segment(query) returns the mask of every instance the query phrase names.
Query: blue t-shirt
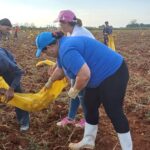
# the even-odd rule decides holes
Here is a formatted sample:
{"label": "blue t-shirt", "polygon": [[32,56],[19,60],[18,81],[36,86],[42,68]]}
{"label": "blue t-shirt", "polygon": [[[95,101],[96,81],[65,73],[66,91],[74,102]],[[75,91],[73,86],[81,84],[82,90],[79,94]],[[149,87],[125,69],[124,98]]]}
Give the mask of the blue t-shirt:
{"label": "blue t-shirt", "polygon": [[57,60],[58,66],[63,69],[65,73],[69,78],[74,79],[75,79],[82,66],[86,63],[90,69],[91,73],[91,76],[89,81],[87,85],[87,87],[94,88],[100,85],[101,82],[116,72],[122,64],[123,58],[122,56],[98,41],[87,37],[79,36],[77,37],[64,37],[60,40],[59,53]]}
{"label": "blue t-shirt", "polygon": [[112,34],[112,27],[110,26],[105,26],[103,30],[103,35],[104,33],[111,34]]}

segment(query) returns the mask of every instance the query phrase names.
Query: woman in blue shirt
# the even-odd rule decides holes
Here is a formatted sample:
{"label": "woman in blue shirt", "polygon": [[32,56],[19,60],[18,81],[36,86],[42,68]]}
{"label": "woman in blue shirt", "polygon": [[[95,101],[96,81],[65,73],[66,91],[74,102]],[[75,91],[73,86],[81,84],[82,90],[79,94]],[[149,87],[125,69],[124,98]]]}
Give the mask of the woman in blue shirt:
{"label": "woman in blue shirt", "polygon": [[127,119],[123,111],[123,102],[126,89],[129,77],[128,70],[123,57],[106,46],[98,41],[87,37],[64,37],[62,33],[60,32],[54,34],[50,32],[42,32],[37,36],[36,41],[37,50],[36,55],[38,57],[40,56],[41,52],[45,52],[46,54],[57,58],[57,67],[53,73],[51,77],[46,84],[46,87],[50,87],[53,82],[57,80],[61,79],[66,75],[71,79],[75,79],[75,83],[73,87],[71,87],[68,93],[69,97],[74,99],[78,94],[81,90],[85,88],[84,99],[83,103],[85,107],[85,117],[86,121],[83,139],[78,143],[70,143],[69,146],[72,149],[76,149],[89,148],[94,149],[96,136],[97,135],[99,116],[99,108],[102,103],[105,110],[112,123],[117,134],[119,138],[121,146],[123,150],[132,150],[132,142]]}

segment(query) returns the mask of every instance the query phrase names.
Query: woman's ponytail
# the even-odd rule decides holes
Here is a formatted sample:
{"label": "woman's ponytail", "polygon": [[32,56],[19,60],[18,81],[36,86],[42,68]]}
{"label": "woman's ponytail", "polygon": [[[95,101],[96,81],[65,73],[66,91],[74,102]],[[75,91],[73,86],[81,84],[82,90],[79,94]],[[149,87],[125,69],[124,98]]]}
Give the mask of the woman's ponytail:
{"label": "woman's ponytail", "polygon": [[78,18],[76,18],[77,22],[76,24],[81,27],[82,25],[82,20]]}
{"label": "woman's ponytail", "polygon": [[78,18],[75,17],[72,22],[69,22],[69,23],[73,28],[76,24],[77,25],[80,27],[82,26],[82,20]]}
{"label": "woman's ponytail", "polygon": [[57,31],[52,33],[53,34],[53,38],[54,37],[57,39],[59,39],[64,36],[64,33],[61,31]]}

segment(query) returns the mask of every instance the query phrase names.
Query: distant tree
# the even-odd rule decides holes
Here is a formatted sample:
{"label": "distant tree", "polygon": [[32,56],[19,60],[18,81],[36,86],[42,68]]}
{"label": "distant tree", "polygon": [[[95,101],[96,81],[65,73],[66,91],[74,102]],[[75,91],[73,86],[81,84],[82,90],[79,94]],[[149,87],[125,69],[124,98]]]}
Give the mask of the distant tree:
{"label": "distant tree", "polygon": [[23,23],[25,24],[21,24],[20,27],[22,29],[26,29],[24,30],[29,29],[36,29],[37,28],[34,23]]}
{"label": "distant tree", "polygon": [[100,30],[104,28],[104,25],[101,25],[98,27]]}
{"label": "distant tree", "polygon": [[150,24],[137,23],[137,21],[138,20],[134,19],[133,20],[132,19],[128,25],[126,25],[126,28],[140,28],[138,27],[143,28],[149,28],[150,26]]}
{"label": "distant tree", "polygon": [[30,24],[30,28],[32,28],[32,29],[37,27],[34,25],[36,24],[32,23]]}
{"label": "distant tree", "polygon": [[150,27],[150,24],[146,24],[140,23],[140,25],[139,23],[140,27],[146,27],[146,28]]}
{"label": "distant tree", "polygon": [[136,19],[132,19],[134,20],[131,20],[130,24],[137,24],[137,20]]}
{"label": "distant tree", "polygon": [[125,27],[130,28],[134,28],[139,27],[139,24],[138,24],[136,19],[132,19],[134,20],[129,21],[131,22]]}
{"label": "distant tree", "polygon": [[27,28],[29,27],[29,23],[24,23],[23,26]]}

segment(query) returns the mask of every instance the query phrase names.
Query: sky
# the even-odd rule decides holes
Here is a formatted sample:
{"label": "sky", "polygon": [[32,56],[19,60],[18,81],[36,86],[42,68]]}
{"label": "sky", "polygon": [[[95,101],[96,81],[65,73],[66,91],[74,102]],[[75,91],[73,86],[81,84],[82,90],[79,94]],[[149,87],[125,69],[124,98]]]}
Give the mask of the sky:
{"label": "sky", "polygon": [[99,27],[97,26],[103,25],[105,21],[109,21],[110,24],[114,27],[124,27],[133,20],[136,19],[138,23],[141,23],[150,24],[150,0],[0,0],[0,19],[5,18],[9,18],[13,24],[23,24],[27,23],[31,24],[32,23],[39,27],[39,26],[56,25],[53,21],[56,19],[60,11],[63,10],[68,9],[73,11],[76,15],[76,17],[81,19],[83,23],[84,26]]}

